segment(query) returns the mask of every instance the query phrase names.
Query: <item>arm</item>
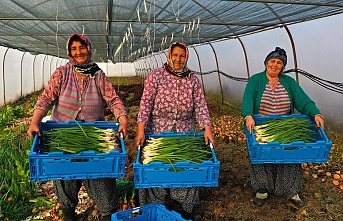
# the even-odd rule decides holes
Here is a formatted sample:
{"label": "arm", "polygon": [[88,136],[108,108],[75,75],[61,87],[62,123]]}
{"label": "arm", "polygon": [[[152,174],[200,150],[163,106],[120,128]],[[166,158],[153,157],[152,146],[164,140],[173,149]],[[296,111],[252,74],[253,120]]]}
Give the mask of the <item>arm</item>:
{"label": "arm", "polygon": [[55,100],[57,100],[60,93],[61,86],[62,80],[62,73],[60,69],[57,69],[53,74],[52,76],[40,97],[35,106],[33,115],[30,126],[27,132],[28,136],[32,138],[36,132],[40,137],[41,134],[39,130],[39,125],[44,117],[51,108],[53,107]]}
{"label": "arm", "polygon": [[127,125],[128,127],[127,113],[126,111],[123,103],[119,96],[117,95],[115,90],[112,84],[107,76],[101,71],[102,72],[100,76],[99,83],[100,81],[99,85],[102,95],[103,98],[110,109],[111,111],[119,122],[120,126],[118,130],[118,133],[122,132],[124,137],[127,135]]}
{"label": "arm", "polygon": [[294,101],[294,107],[302,114],[304,114],[313,117],[315,121],[317,127],[321,127],[324,128],[324,118],[320,113],[320,111],[315,104],[311,99],[303,90],[300,86],[293,78],[289,77],[290,81],[291,89],[292,96]]}
{"label": "arm", "polygon": [[[256,104],[255,100],[258,92],[257,88],[258,86],[257,82],[258,82],[256,77],[251,77],[253,78],[250,78],[247,84],[243,95],[242,104],[242,114],[244,118],[246,127],[250,134],[255,125],[255,122],[252,116],[253,115],[255,114],[254,109]],[[258,76],[260,75],[255,75]]]}
{"label": "arm", "polygon": [[208,108],[206,100],[200,82],[196,76],[194,76],[195,79],[193,95],[193,101],[195,109],[196,119],[200,127],[204,129],[204,135],[205,143],[208,144],[210,140],[210,142],[214,145],[215,144],[211,126],[210,117]]}
{"label": "arm", "polygon": [[137,148],[139,144],[140,145],[143,145],[145,140],[145,126],[148,121],[151,114],[157,92],[157,78],[156,74],[159,75],[163,74],[157,71],[152,71],[147,78],[144,83],[144,88],[140,103],[138,115],[137,120],[137,127],[136,144]]}
{"label": "arm", "polygon": [[28,136],[32,138],[33,138],[35,133],[39,134],[37,135],[40,136],[41,136],[41,133],[39,129],[39,125],[42,120],[46,114],[46,112],[41,109],[35,109],[33,115],[31,123],[29,128],[27,132]]}
{"label": "arm", "polygon": [[144,134],[145,125],[142,123],[138,123],[137,131],[136,140],[136,146],[138,147],[139,145],[143,145],[145,140],[145,132]]}

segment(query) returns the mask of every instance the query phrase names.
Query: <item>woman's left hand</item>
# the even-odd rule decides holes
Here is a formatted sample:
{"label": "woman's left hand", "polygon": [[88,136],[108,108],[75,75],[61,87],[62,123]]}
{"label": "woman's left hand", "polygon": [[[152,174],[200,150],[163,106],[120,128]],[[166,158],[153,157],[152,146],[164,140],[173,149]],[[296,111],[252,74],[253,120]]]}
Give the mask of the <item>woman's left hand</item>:
{"label": "woman's left hand", "polygon": [[128,123],[127,116],[125,115],[123,115],[119,117],[118,120],[120,124],[120,126],[118,130],[118,133],[122,132],[124,137],[125,138],[127,134],[127,129]]}
{"label": "woman's left hand", "polygon": [[211,126],[205,126],[204,138],[205,140],[206,145],[210,144],[208,143],[211,142],[214,147],[214,139],[212,131]]}
{"label": "woman's left hand", "polygon": [[316,127],[320,127],[321,126],[324,130],[324,117],[320,114],[316,114],[314,119],[316,124]]}

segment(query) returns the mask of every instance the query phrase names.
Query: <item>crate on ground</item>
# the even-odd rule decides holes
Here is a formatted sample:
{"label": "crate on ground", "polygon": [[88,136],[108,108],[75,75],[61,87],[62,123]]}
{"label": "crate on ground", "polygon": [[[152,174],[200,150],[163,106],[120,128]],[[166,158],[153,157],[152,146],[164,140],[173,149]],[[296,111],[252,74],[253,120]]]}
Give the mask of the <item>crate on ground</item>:
{"label": "crate on ground", "polygon": [[[83,151],[77,154],[69,154],[61,152],[51,152],[45,153],[43,152],[44,146],[44,142],[43,138],[36,135],[33,142],[29,156],[28,154],[30,173],[30,180],[34,182],[36,181],[59,180],[89,179],[102,178],[115,178],[124,177],[125,173],[126,159],[127,154],[124,143],[123,137],[120,137],[119,144],[119,150],[111,150],[106,153],[99,153],[92,151]],[[65,122],[49,121],[40,123],[40,129],[42,132],[56,128],[64,128],[75,127],[79,124],[82,126],[93,126],[102,129],[113,129],[118,132],[119,123],[110,123],[105,121],[85,122],[74,122],[76,121]]]}
{"label": "crate on ground", "polygon": [[111,221],[187,221],[186,219],[182,218],[180,214],[174,211],[166,209],[164,205],[156,203],[152,203],[143,206],[134,208],[132,209],[126,210],[112,214],[111,219]]}
{"label": "crate on ground", "polygon": [[[201,186],[206,187],[217,187],[218,183],[220,166],[220,162],[218,161],[213,147],[210,148],[213,159],[204,161],[198,164],[192,163],[188,161],[177,162],[174,164],[168,164],[160,162],[151,162],[148,164],[142,164],[141,161],[142,148],[138,149],[137,155],[135,164],[133,162],[135,188],[180,188]],[[191,133],[179,133],[168,132],[159,134],[146,133],[145,135],[146,139],[154,138],[173,137],[183,137],[190,136],[203,137],[204,133],[189,132]]]}
{"label": "crate on ground", "polygon": [[[310,143],[301,141],[293,142],[285,144],[282,144],[278,142],[260,143],[255,139],[254,129],[251,134],[245,129],[246,140],[251,164],[275,163],[276,164],[299,163],[327,163],[332,144],[332,141],[329,140],[322,128],[323,127],[315,128],[313,119],[310,120],[313,124],[310,129],[314,132],[312,135],[315,141]],[[272,115],[264,116],[254,115],[255,125],[259,125],[263,123],[268,120],[278,119],[295,118],[309,118],[308,116],[299,114],[293,114],[291,115]]]}

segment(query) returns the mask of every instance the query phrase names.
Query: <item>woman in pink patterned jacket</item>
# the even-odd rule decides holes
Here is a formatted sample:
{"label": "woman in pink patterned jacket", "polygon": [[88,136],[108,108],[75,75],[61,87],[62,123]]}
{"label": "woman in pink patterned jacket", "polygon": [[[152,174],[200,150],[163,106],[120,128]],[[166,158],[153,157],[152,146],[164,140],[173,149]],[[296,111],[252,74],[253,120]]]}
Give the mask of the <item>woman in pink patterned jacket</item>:
{"label": "woman in pink patterned jacket", "polygon": [[[116,93],[110,81],[101,69],[91,59],[91,44],[85,36],[77,34],[72,34],[67,42],[67,50],[70,61],[65,65],[58,68],[53,74],[47,85],[35,106],[32,121],[27,133],[31,138],[36,133],[41,136],[39,125],[43,118],[52,107],[54,107],[52,112],[51,119],[59,122],[75,120],[89,121],[104,120],[104,108],[106,104],[113,113],[120,124],[118,132],[122,132],[125,136],[127,132],[127,114],[122,101]],[[97,205],[105,220],[111,220],[111,214],[116,211],[117,206],[116,191],[116,178],[104,178],[102,179],[70,180],[58,180],[54,181],[54,186],[58,199],[62,206],[64,221],[69,221],[76,220],[75,213],[75,208],[78,203],[78,193],[83,182],[89,195]]]}
{"label": "woman in pink patterned jacket", "polygon": [[[165,132],[171,132],[182,133],[196,129],[196,121],[204,133],[204,138],[206,143],[210,142],[214,143],[214,140],[211,128],[210,116],[200,81],[186,66],[188,58],[188,48],[183,42],[175,42],[170,47],[168,53],[168,62],[164,64],[162,68],[157,68],[151,72],[145,81],[143,94],[141,99],[137,122],[138,126],[136,141],[136,145],[143,145],[145,138],[145,130],[155,134]],[[140,189],[139,193],[140,204],[142,205],[153,202],[167,204],[171,201],[175,201],[181,205],[183,211],[180,211],[184,218],[193,218],[191,213],[193,209],[199,202],[199,188],[190,188],[154,189],[150,189]]]}

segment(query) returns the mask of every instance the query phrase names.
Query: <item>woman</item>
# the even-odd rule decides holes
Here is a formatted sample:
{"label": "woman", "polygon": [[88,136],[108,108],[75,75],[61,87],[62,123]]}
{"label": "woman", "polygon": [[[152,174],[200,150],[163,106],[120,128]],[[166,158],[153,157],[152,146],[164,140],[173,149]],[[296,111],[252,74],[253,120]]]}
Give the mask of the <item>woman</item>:
{"label": "woman", "polygon": [[[266,68],[263,72],[253,75],[247,83],[243,97],[242,108],[242,114],[245,118],[245,123],[250,134],[255,125],[255,122],[252,116],[256,114],[263,115],[277,114],[284,115],[288,115],[294,113],[294,108],[302,114],[315,118],[316,126],[324,127],[324,121],[323,117],[313,101],[309,98],[296,81],[292,77],[281,74],[287,63],[287,56],[284,49],[276,47],[276,49],[268,54],[264,62]],[[250,164],[251,178],[251,182],[253,189],[256,194],[253,201],[255,205],[262,206],[266,201],[270,193],[278,196],[282,196],[291,201],[295,206],[300,207],[304,206],[304,202],[299,197],[303,187],[303,174],[301,164]]]}
{"label": "woman", "polygon": [[[187,46],[181,42],[175,42],[170,47],[168,51],[168,61],[160,68],[153,70],[145,81],[144,89],[140,104],[137,122],[138,126],[136,141],[136,145],[143,145],[145,138],[144,134],[145,130],[155,134],[172,131],[178,133],[182,133],[196,129],[195,122],[198,122],[200,128],[204,130],[204,138],[206,143],[210,142],[214,143],[209,113],[207,105],[199,79],[187,68],[188,52]],[[173,200],[181,204],[183,211],[180,213],[186,218],[192,218],[191,214],[193,207],[199,203],[199,192],[198,188],[187,188],[159,189],[141,189],[139,198],[141,205],[153,202],[165,204]]]}
{"label": "woman", "polygon": [[[31,138],[36,133],[40,136],[39,125],[46,113],[54,106],[51,119],[60,122],[74,120],[91,121],[104,120],[104,108],[106,104],[109,107],[118,120],[120,125],[118,132],[122,132],[125,137],[127,130],[127,114],[125,109],[123,103],[116,93],[110,81],[104,73],[91,59],[91,44],[85,36],[77,34],[72,34],[67,42],[67,52],[71,62],[58,68],[53,74],[47,85],[35,106],[32,121],[27,133]],[[54,181],[54,186],[58,199],[62,206],[64,220],[75,220],[75,208],[78,203],[78,192],[83,182],[89,195],[97,205],[105,220],[111,220],[111,214],[116,211],[117,206],[116,193],[116,179],[109,178],[103,179],[71,180],[60,180]]]}

